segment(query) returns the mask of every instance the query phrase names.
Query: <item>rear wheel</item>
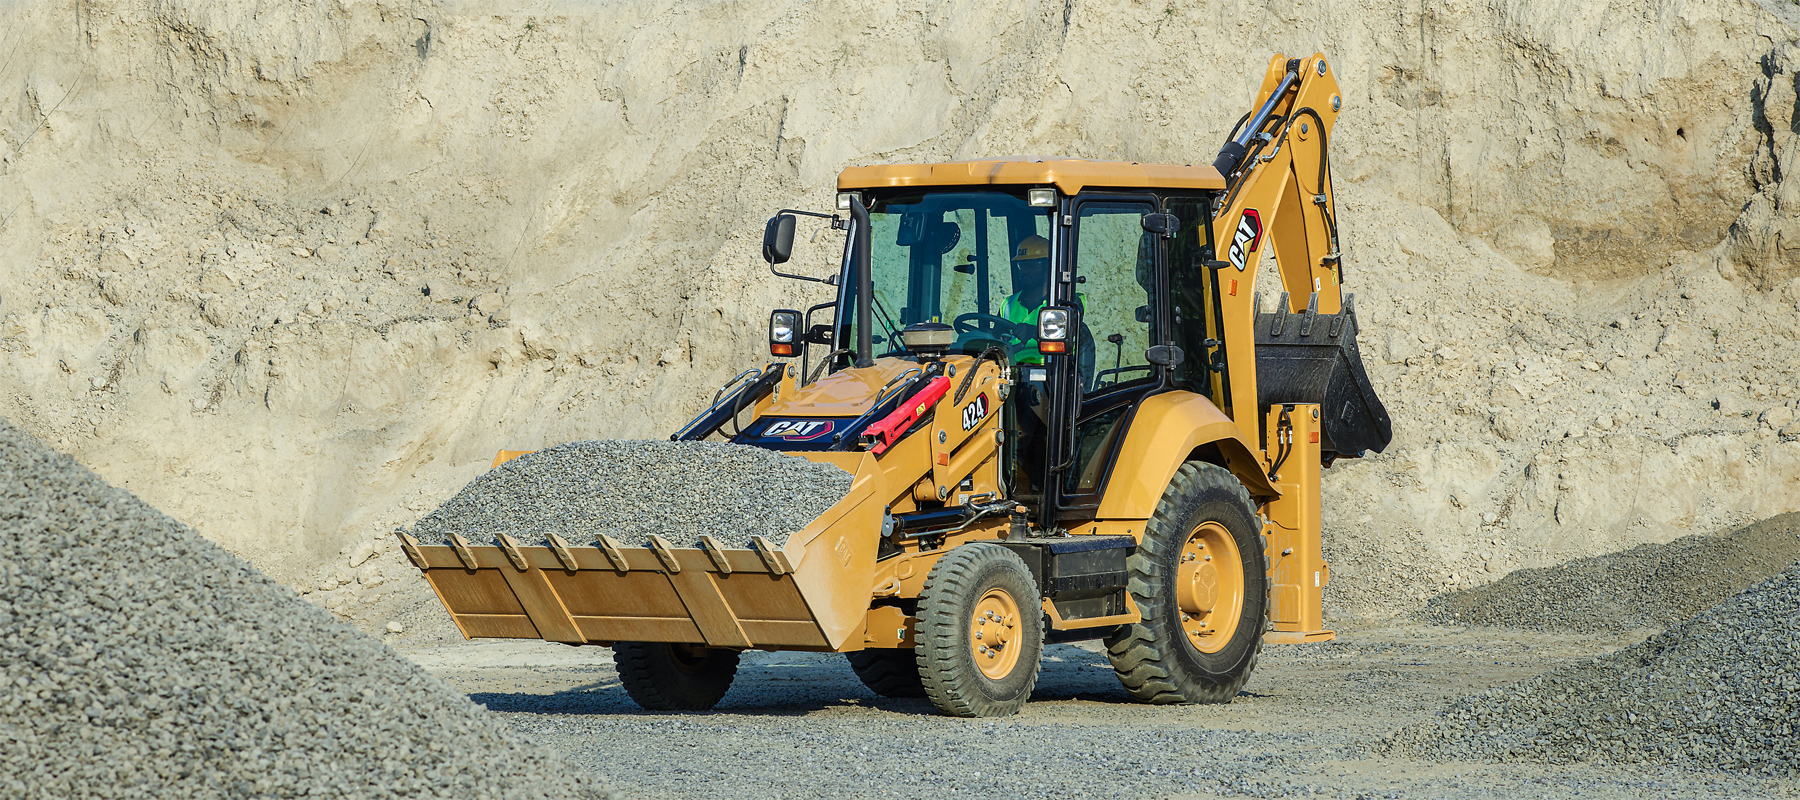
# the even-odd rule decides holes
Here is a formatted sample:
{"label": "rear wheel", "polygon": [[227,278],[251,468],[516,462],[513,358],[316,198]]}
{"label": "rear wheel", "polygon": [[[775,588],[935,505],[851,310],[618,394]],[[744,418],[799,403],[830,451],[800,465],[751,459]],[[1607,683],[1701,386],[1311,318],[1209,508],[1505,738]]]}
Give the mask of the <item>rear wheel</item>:
{"label": "rear wheel", "polygon": [[967,718],[1016,714],[1028,700],[1039,671],[1043,642],[1043,618],[1037,588],[1024,562],[1009,549],[993,544],[977,543],[958,546],[939,559],[929,573],[919,597],[915,655],[924,693],[944,713]]}
{"label": "rear wheel", "polygon": [[1120,680],[1135,699],[1151,703],[1224,703],[1235,697],[1255,667],[1267,625],[1268,585],[1264,538],[1247,491],[1227,469],[1207,463],[1187,462],[1172,477],[1134,555],[1129,559],[1130,591],[1141,612],[1142,622],[1120,627],[1107,641],[1108,655]]}
{"label": "rear wheel", "polygon": [[925,693],[914,652],[907,649],[866,649],[845,654],[854,672],[866,687],[882,696],[896,698],[911,698],[922,697]]}
{"label": "rear wheel", "polygon": [[633,701],[647,710],[670,711],[698,711],[712,709],[730,688],[740,659],[737,651],[686,644],[632,642],[620,642],[613,645],[614,659],[622,684]]}

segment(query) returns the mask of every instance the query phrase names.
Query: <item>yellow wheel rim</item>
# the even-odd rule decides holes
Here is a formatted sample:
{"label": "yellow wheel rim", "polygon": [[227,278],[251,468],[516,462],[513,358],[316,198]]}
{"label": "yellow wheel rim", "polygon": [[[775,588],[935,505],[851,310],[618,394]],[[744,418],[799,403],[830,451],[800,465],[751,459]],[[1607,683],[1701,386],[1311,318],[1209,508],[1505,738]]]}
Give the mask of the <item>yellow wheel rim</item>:
{"label": "yellow wheel rim", "polygon": [[1002,680],[1012,673],[1019,661],[1021,617],[1017,601],[1002,588],[989,589],[976,603],[970,625],[971,635],[969,641],[975,665],[987,677],[994,680]]}
{"label": "yellow wheel rim", "polygon": [[1215,653],[1223,649],[1235,633],[1244,604],[1245,586],[1241,555],[1232,534],[1220,523],[1209,521],[1202,523],[1188,535],[1177,558],[1176,581],[1176,596],[1181,627],[1189,644],[1202,652]]}

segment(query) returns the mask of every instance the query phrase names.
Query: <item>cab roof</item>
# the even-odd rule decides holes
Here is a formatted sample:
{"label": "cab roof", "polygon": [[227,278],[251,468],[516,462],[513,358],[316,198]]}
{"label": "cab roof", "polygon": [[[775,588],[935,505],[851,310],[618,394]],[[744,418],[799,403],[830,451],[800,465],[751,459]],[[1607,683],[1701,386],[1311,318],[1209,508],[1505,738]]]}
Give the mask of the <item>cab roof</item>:
{"label": "cab roof", "polygon": [[1091,160],[1056,156],[1020,156],[1001,158],[929,164],[896,164],[849,167],[840,174],[837,188],[844,190],[921,186],[1008,185],[1055,185],[1062,193],[1071,195],[1089,187],[1221,190],[1226,184],[1220,173],[1210,165],[1173,165]]}

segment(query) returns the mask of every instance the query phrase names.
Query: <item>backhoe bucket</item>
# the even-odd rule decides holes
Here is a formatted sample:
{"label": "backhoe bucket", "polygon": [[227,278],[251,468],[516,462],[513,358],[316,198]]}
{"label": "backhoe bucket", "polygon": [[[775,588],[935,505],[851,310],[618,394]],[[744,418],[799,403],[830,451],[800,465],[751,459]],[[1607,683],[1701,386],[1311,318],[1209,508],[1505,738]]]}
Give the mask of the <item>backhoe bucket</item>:
{"label": "backhoe bucket", "polygon": [[795,456],[838,465],[855,476],[848,494],[779,547],[759,538],[750,549],[723,547],[704,537],[699,548],[677,548],[654,536],[649,547],[626,546],[591,531],[563,530],[546,546],[521,546],[506,538],[496,543],[471,544],[456,537],[450,546],[430,546],[401,533],[404,552],[423,573],[466,638],[526,638],[578,644],[603,644],[621,641],[690,643],[723,648],[839,649],[851,640],[862,642],[883,508],[883,479],[872,454],[812,451]]}
{"label": "backhoe bucket", "polygon": [[1285,403],[1317,403],[1321,409],[1322,450],[1325,456],[1358,457],[1368,451],[1381,452],[1392,439],[1390,418],[1369,382],[1355,341],[1358,327],[1354,311],[1354,295],[1346,294],[1339,314],[1319,314],[1317,293],[1312,294],[1307,311],[1299,315],[1289,313],[1288,294],[1283,292],[1275,312],[1263,313],[1259,296],[1255,324],[1258,396],[1262,408]]}

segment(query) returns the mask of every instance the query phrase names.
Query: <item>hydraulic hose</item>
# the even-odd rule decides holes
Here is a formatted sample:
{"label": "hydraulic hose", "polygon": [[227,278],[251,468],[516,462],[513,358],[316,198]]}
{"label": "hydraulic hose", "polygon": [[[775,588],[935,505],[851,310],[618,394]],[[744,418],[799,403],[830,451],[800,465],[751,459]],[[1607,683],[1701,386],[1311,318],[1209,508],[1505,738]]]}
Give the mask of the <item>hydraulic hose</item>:
{"label": "hydraulic hose", "polygon": [[856,273],[856,318],[857,334],[855,367],[862,368],[873,366],[872,320],[871,309],[873,302],[872,275],[872,228],[868,211],[859,198],[853,192],[849,201],[854,235],[853,268]]}
{"label": "hydraulic hose", "polygon": [[1279,102],[1299,83],[1298,61],[1289,61],[1287,72],[1268,99],[1254,114],[1247,123],[1241,125],[1236,136],[1222,147],[1213,165],[1221,175],[1229,177],[1242,163],[1254,135],[1261,130],[1270,118]]}

